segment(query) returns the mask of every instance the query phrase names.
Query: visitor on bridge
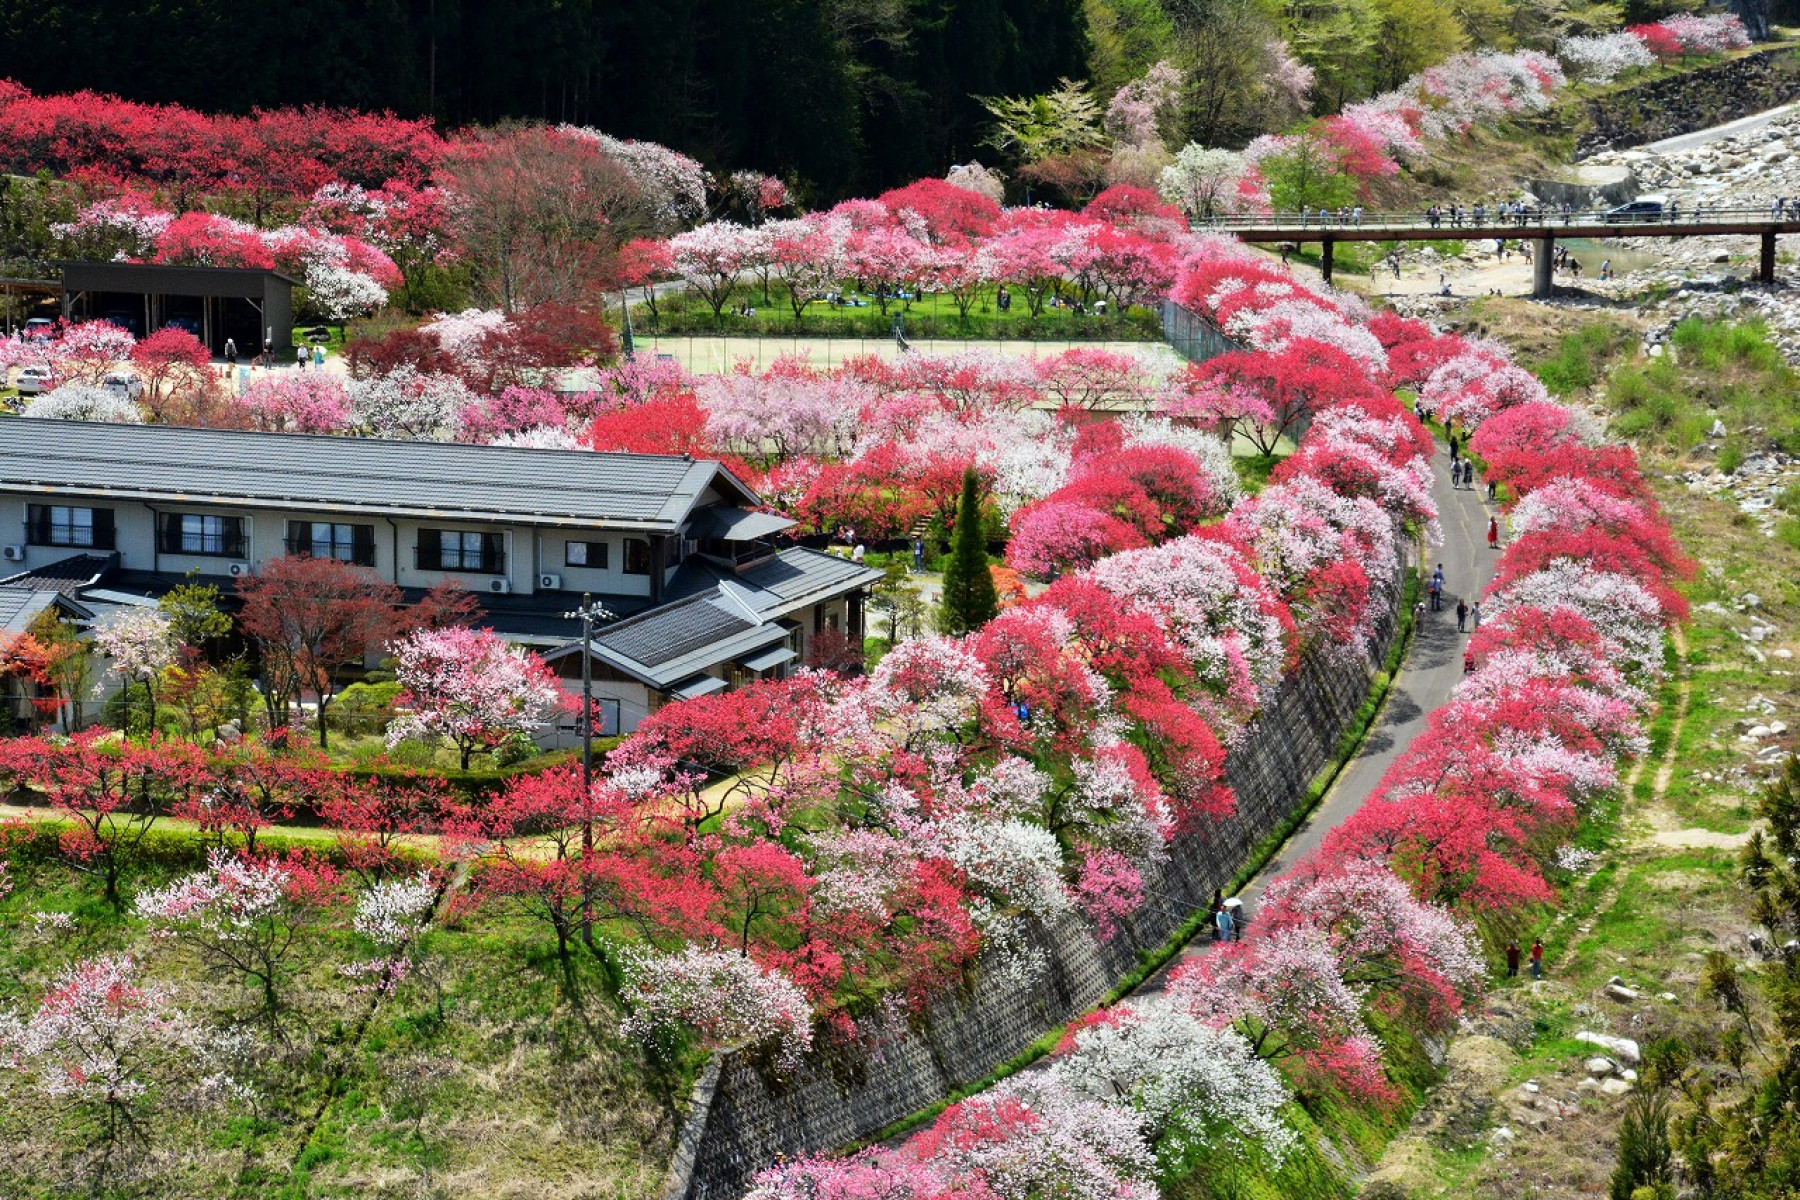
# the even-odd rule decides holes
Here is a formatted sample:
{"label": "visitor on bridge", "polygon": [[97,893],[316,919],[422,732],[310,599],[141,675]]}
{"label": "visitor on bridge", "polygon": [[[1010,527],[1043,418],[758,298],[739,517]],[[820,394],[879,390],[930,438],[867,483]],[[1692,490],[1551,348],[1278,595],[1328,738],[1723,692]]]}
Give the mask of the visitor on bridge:
{"label": "visitor on bridge", "polygon": [[1680,213],[1680,207],[1678,199],[1671,198],[1668,208],[1669,219],[1669,223],[1677,223]]}
{"label": "visitor on bridge", "polygon": [[1439,206],[1433,203],[1426,211],[1426,217],[1429,225],[1434,229],[1439,228],[1442,214]]}
{"label": "visitor on bridge", "polygon": [[1300,211],[1301,223],[1302,228],[1308,227],[1311,212],[1310,205],[1303,205]]}
{"label": "visitor on bridge", "polygon": [[1359,204],[1354,207],[1352,211],[1353,222],[1356,227],[1361,227],[1364,212],[1363,207]]}

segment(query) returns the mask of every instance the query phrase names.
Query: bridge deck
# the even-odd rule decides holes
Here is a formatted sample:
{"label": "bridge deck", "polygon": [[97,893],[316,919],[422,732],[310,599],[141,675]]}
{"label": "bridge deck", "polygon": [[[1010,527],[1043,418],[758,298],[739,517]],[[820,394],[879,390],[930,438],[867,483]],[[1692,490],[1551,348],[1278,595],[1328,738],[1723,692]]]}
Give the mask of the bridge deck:
{"label": "bridge deck", "polygon": [[1800,220],[1749,220],[1739,219],[1644,223],[1612,223],[1593,221],[1516,223],[1451,226],[1447,222],[1435,227],[1427,223],[1364,223],[1360,225],[1279,224],[1234,226],[1229,224],[1198,225],[1195,229],[1228,234],[1248,243],[1467,240],[1527,240],[1576,238],[1677,237],[1712,235],[1800,234]]}

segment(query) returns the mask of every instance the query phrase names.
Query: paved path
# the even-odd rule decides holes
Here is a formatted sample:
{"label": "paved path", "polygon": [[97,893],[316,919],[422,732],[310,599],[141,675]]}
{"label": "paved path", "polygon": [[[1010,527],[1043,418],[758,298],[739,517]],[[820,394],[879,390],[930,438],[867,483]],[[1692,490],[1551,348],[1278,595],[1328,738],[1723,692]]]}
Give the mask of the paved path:
{"label": "paved path", "polygon": [[[1484,489],[1452,490],[1449,483],[1447,451],[1436,455],[1434,493],[1446,542],[1429,566],[1442,562],[1447,579],[1442,612],[1423,611],[1411,647],[1376,726],[1316,810],[1240,894],[1253,920],[1265,884],[1317,849],[1327,835],[1354,814],[1370,796],[1386,770],[1425,728],[1430,713],[1447,702],[1451,690],[1462,677],[1462,650],[1467,636],[1457,632],[1454,608],[1459,597],[1473,603],[1492,578],[1496,554],[1485,544],[1489,513],[1482,500]],[[1162,992],[1170,972],[1186,961],[1209,952],[1215,943],[1203,933],[1133,994],[1139,999]]]}
{"label": "paved path", "polygon": [[1717,140],[1763,127],[1793,112],[1799,105],[1791,103],[1723,124],[1630,148],[1657,153],[1665,153],[1695,148]]}

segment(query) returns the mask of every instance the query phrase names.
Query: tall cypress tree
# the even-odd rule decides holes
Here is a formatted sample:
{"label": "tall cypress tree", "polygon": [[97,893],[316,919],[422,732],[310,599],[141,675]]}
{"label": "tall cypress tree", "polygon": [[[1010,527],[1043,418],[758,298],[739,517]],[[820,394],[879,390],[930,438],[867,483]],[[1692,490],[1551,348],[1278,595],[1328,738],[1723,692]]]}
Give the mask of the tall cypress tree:
{"label": "tall cypress tree", "polygon": [[965,473],[944,578],[939,624],[942,631],[953,636],[975,631],[996,615],[998,608],[997,594],[989,567],[982,524],[979,491],[979,476],[971,466]]}

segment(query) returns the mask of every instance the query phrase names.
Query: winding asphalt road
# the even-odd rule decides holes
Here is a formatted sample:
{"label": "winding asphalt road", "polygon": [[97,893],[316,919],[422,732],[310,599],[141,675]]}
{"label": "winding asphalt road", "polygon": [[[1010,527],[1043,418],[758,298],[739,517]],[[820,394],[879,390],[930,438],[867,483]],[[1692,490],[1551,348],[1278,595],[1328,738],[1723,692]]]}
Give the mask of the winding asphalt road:
{"label": "winding asphalt road", "polygon": [[[1446,580],[1442,611],[1432,612],[1424,606],[1408,653],[1376,726],[1313,813],[1240,893],[1253,922],[1265,884],[1317,849],[1327,835],[1350,817],[1366,802],[1389,767],[1425,728],[1430,714],[1448,701],[1451,690],[1462,677],[1462,649],[1468,637],[1456,630],[1455,606],[1459,598],[1474,603],[1493,576],[1497,553],[1487,548],[1486,535],[1490,513],[1482,499],[1486,490],[1478,483],[1473,490],[1455,490],[1450,486],[1448,452],[1441,448],[1434,458],[1434,494],[1445,543],[1426,567],[1443,564]],[[1204,932],[1132,995],[1138,1001],[1162,992],[1169,974],[1186,961],[1209,952],[1215,942]]]}

